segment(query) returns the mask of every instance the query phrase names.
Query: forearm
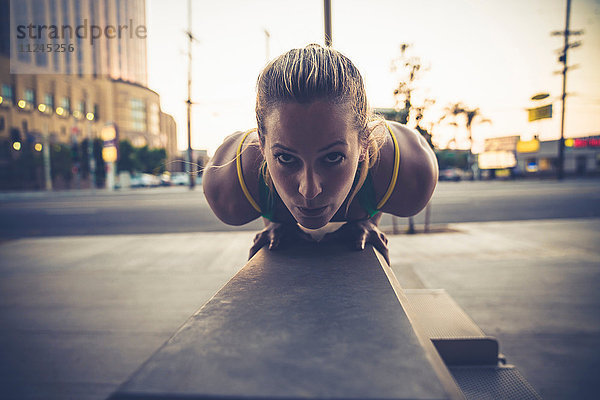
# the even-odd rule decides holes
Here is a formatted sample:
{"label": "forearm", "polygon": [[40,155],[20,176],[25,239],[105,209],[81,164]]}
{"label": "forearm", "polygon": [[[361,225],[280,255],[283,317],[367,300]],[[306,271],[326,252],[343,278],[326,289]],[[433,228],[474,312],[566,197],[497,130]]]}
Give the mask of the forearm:
{"label": "forearm", "polygon": [[379,212],[376,214],[368,220],[376,226],[378,226],[379,223],[382,217],[383,213],[384,212]]}

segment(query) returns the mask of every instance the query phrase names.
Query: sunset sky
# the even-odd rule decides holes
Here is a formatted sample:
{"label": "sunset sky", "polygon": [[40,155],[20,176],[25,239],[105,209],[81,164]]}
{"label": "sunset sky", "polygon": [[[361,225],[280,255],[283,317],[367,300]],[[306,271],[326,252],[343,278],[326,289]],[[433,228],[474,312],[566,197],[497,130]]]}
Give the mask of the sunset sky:
{"label": "sunset sky", "polygon": [[[474,125],[475,149],[480,150],[485,137],[518,135],[527,140],[538,132],[543,140],[560,137],[560,98],[562,87],[558,51],[562,46],[563,37],[551,36],[550,31],[564,30],[566,0],[501,0],[489,1],[455,0],[398,1],[390,0],[332,0],[333,46],[349,57],[362,73],[371,105],[375,107],[394,107],[393,91],[400,77],[390,70],[392,60],[398,57],[400,43],[410,43],[409,54],[420,58],[426,69],[416,84],[412,103],[418,105],[425,98],[435,99],[435,103],[425,116],[426,121],[437,123],[447,105],[459,101],[470,107],[479,107],[483,116],[493,122]],[[192,143],[194,148],[208,149],[210,155],[229,133],[254,127],[255,81],[267,61],[265,28],[270,34],[269,56],[273,58],[290,49],[312,43],[323,43],[323,0],[227,0],[215,1],[193,0],[193,33],[199,40],[193,47],[193,92]],[[187,48],[187,0],[147,0],[149,86],[160,94],[163,110],[173,115],[178,123],[178,147],[186,148]],[[571,30],[585,30],[585,35],[571,39],[583,41],[582,46],[569,51],[569,64],[579,66],[568,74],[566,137],[600,135],[600,0],[572,0]],[[529,99],[538,92],[548,92],[554,105],[554,119],[528,123],[526,109],[536,104]],[[433,132],[442,147],[453,135],[464,136],[463,129],[436,123]]]}

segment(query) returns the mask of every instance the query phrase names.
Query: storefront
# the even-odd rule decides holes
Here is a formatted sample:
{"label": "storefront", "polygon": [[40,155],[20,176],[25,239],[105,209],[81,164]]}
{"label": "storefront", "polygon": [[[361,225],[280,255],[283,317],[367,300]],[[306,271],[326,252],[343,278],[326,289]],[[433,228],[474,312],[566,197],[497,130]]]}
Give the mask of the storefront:
{"label": "storefront", "polygon": [[[519,141],[516,149],[517,167],[518,171],[525,175],[538,175],[543,176],[556,174],[558,167],[559,140],[545,141],[532,140],[527,142]],[[589,136],[591,137],[573,138],[565,139],[564,162],[564,168],[565,174],[575,176],[600,175],[600,136]]]}
{"label": "storefront", "polygon": [[[525,141],[520,140],[518,136],[503,137],[487,139],[485,143],[485,151],[478,156],[478,163],[483,177],[546,176],[556,175],[558,168],[559,140],[543,141],[536,139]],[[585,176],[600,175],[600,135],[586,137],[565,139],[564,162],[564,173],[573,176]]]}

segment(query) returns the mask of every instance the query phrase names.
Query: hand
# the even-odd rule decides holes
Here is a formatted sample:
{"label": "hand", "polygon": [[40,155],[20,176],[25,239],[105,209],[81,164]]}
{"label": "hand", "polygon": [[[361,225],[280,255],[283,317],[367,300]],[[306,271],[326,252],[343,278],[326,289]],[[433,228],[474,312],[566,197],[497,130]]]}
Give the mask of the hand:
{"label": "hand", "polygon": [[309,235],[302,231],[296,224],[284,223],[278,223],[269,221],[266,227],[260,232],[256,234],[253,245],[249,252],[249,259],[253,257],[263,246],[268,245],[268,250],[274,250],[278,248],[282,242],[289,241],[296,239],[308,240],[310,241],[313,239]]}
{"label": "hand", "polygon": [[372,218],[368,220],[364,220],[350,221],[345,224],[337,231],[326,235],[323,240],[340,240],[344,242],[350,242],[353,248],[357,250],[364,250],[366,243],[372,244],[382,255],[388,264],[391,265],[389,259],[388,240],[386,236],[378,227]]}

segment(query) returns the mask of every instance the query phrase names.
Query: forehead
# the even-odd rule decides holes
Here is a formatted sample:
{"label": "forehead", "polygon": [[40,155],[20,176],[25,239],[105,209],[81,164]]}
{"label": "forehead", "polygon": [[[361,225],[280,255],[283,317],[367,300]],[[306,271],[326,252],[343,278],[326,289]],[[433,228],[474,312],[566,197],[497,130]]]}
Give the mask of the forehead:
{"label": "forehead", "polygon": [[358,134],[352,126],[351,121],[351,114],[345,106],[330,103],[323,101],[317,101],[307,104],[285,103],[276,107],[267,117],[265,121],[266,136],[271,145],[277,143],[293,149],[309,151],[315,149],[319,149],[333,142],[341,140],[346,142],[350,146],[358,144]]}

